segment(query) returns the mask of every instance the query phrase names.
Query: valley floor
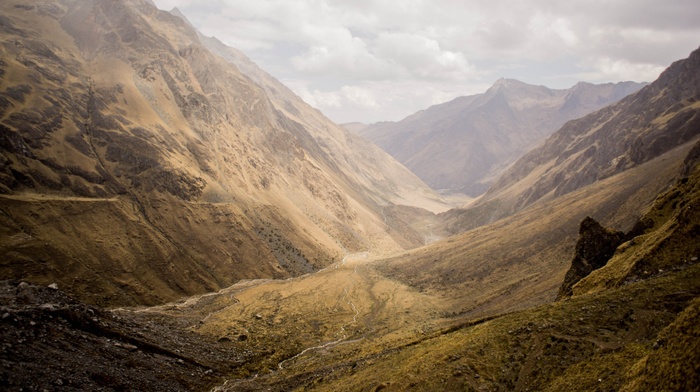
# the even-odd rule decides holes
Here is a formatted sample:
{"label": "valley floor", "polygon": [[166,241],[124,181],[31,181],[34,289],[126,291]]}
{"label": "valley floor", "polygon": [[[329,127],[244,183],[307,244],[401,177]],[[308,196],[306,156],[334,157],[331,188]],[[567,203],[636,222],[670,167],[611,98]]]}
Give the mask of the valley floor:
{"label": "valley floor", "polygon": [[259,359],[234,372],[235,376],[223,386],[229,389],[251,377],[292,369],[304,368],[310,357],[315,360],[329,353],[356,352],[367,346],[371,348],[396,346],[434,330],[443,323],[440,300],[380,275],[372,268],[373,256],[366,252],[348,255],[340,262],[318,272],[284,280],[253,280],[241,282],[223,290],[156,307],[133,309],[114,309],[114,313],[128,317],[182,320],[182,326],[206,338],[240,350],[254,352]]}
{"label": "valley floor", "polygon": [[642,281],[613,290],[511,313],[474,320],[446,317],[444,301],[382,276],[372,268],[375,261],[369,253],[357,253],[330,267],[312,274],[285,280],[253,280],[239,283],[223,290],[156,307],[133,309],[114,309],[109,313],[141,325],[161,325],[160,329],[149,331],[153,341],[170,329],[189,334],[204,342],[200,349],[210,351],[212,345],[245,358],[225,371],[220,364],[212,366],[221,378],[211,391],[306,390],[350,391],[357,390],[525,390],[535,385],[537,389],[566,390],[573,379],[592,389],[619,389],[630,378],[626,375],[637,361],[657,352],[661,334],[700,293],[700,267],[693,265],[678,268],[653,279]]}
{"label": "valley floor", "polygon": [[624,385],[644,385],[646,371],[637,364],[647,360],[664,370],[669,350],[683,344],[687,364],[697,363],[697,339],[688,334],[700,319],[696,297],[700,296],[700,266],[691,264],[615,289],[507,314],[474,320],[443,318],[441,301],[378,275],[373,269],[371,255],[359,252],[318,273],[286,280],[254,280],[241,282],[223,290],[156,307],[103,310],[86,306],[51,288],[6,281],[0,285],[1,320],[0,386],[5,390],[169,390],[256,391],[322,390],[326,391],[391,390],[569,390],[581,385],[583,390],[618,390]]}

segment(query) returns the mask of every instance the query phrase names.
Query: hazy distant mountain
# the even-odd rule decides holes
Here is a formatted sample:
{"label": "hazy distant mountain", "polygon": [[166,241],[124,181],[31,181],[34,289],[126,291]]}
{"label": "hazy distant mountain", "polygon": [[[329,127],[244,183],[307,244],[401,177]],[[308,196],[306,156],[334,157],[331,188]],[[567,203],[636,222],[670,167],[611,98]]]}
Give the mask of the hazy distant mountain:
{"label": "hazy distant mountain", "polygon": [[567,124],[554,134],[541,146],[527,154],[495,183],[486,196],[485,200],[527,181],[527,191],[519,195],[514,207],[522,208],[550,194],[554,197],[565,194],[583,186],[636,166],[700,136],[700,51],[696,50],[686,59],[674,63],[651,85],[613,105]]}
{"label": "hazy distant mountain", "polygon": [[[567,124],[510,168],[472,208],[436,214],[417,207],[445,208],[436,194],[402,165],[375,146],[331,123],[239,52],[200,35],[179,16],[157,10],[149,0],[44,0],[0,3],[0,315],[0,385],[9,390],[280,391],[604,390],[617,391],[695,390],[700,382],[700,262],[700,51],[671,66],[656,82],[611,106]],[[492,124],[471,143],[483,149],[526,142],[500,130],[493,124],[550,123],[526,110],[550,102],[550,112],[575,112],[580,104],[605,95],[583,84],[565,94],[504,79],[483,95],[462,98],[439,108],[477,124]],[[568,299],[551,304],[563,282]],[[446,227],[454,232],[480,226],[441,240]],[[600,235],[615,230],[625,237]]]}
{"label": "hazy distant mountain", "polygon": [[616,101],[641,88],[644,84],[629,82],[597,85],[581,82],[569,89],[557,90],[531,85],[513,79],[501,79],[484,93],[464,97],[420,111],[398,122],[385,122],[364,126],[353,124],[346,128],[371,140],[404,164],[434,189],[446,189],[476,196],[484,192],[497,177],[518,158],[568,121],[582,116]]}
{"label": "hazy distant mountain", "polygon": [[649,161],[677,148],[693,142],[700,136],[700,50],[696,50],[686,59],[675,62],[654,82],[617,103],[566,124],[546,140],[543,144],[527,153],[499,178],[484,196],[467,212],[454,210],[446,215],[452,218],[452,230],[460,231],[486,223],[521,210],[526,207],[540,201],[551,200]]}
{"label": "hazy distant mountain", "polygon": [[[384,210],[398,203],[445,210],[437,195],[414,175],[380,149],[333,124],[243,57],[232,63],[212,53],[198,33],[182,19],[155,8],[149,0],[59,0],[20,5],[2,3],[0,15],[0,175],[0,250],[3,254],[2,277],[50,283],[54,281],[94,303],[155,303],[180,296],[224,287],[242,278],[281,277],[306,273],[340,259],[346,250],[396,250],[423,244],[406,226],[385,221]],[[219,43],[220,52],[236,53]]]}

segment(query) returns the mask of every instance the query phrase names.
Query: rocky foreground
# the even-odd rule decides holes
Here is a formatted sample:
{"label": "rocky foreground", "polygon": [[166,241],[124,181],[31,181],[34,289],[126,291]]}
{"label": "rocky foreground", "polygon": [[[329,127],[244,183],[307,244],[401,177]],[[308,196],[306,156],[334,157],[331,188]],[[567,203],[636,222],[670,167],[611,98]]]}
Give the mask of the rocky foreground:
{"label": "rocky foreground", "polygon": [[9,391],[134,390],[164,391],[201,390],[218,383],[227,368],[250,360],[251,354],[217,342],[204,340],[201,336],[161,321],[139,319],[138,313],[109,311],[86,305],[67,296],[54,285],[50,287],[39,286],[17,281],[1,281],[0,287],[0,389]]}

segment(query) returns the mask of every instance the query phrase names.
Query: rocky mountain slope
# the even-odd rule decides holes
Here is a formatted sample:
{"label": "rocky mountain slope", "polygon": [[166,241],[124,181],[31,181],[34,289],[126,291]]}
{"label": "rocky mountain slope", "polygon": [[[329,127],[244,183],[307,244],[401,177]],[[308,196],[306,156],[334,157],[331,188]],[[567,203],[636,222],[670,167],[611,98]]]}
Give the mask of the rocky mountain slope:
{"label": "rocky mountain slope", "polygon": [[452,211],[444,216],[451,232],[466,230],[511,214],[537,202],[553,199],[624,171],[655,158],[682,145],[693,142],[700,134],[700,51],[696,50],[686,59],[677,61],[664,71],[656,81],[617,103],[582,118],[568,122],[541,145],[527,153],[499,178],[484,196],[467,211]]}
{"label": "rocky mountain slope", "polygon": [[483,193],[515,160],[563,125],[566,121],[584,116],[639,90],[644,84],[629,82],[601,84],[579,83],[568,89],[557,90],[527,84],[513,79],[501,79],[484,93],[464,97],[420,111],[398,122],[386,122],[362,126],[358,124],[346,125],[349,129],[371,140],[404,164],[433,188],[465,193],[474,197]]}
{"label": "rocky mountain slope", "polygon": [[244,278],[283,277],[307,273],[339,260],[346,251],[388,252],[420,245],[423,237],[404,224],[387,225],[382,212],[396,203],[446,210],[434,192],[388,155],[338,127],[249,63],[247,76],[239,68],[208,50],[194,29],[179,17],[157,9],[149,1],[64,0],[2,4],[0,62],[0,201],[2,276],[47,284],[56,281],[71,292],[94,303],[155,303],[189,294],[217,289]]}
{"label": "rocky mountain slope", "polygon": [[[220,47],[222,58],[181,17],[156,10],[150,1],[62,0],[0,5],[0,191],[0,390],[176,390],[227,391],[350,390],[692,390],[698,383],[698,327],[700,319],[700,215],[700,147],[694,132],[698,67],[688,60],[675,63],[657,82],[624,101],[584,131],[573,133],[534,172],[541,175],[561,161],[564,181],[589,172],[598,151],[613,151],[621,141],[642,139],[614,164],[567,183],[572,187],[518,205],[512,201],[527,187],[499,188],[475,208],[441,215],[457,231],[478,227],[407,251],[443,230],[423,205],[439,210],[439,199],[409,172],[330,123],[233,50]],[[620,125],[588,139],[602,128],[617,121]],[[541,178],[525,169],[525,178]]]}
{"label": "rocky mountain slope", "polygon": [[[1,352],[0,385],[12,391],[22,388],[78,390],[108,388],[163,390],[282,391],[298,389],[328,391],[384,390],[611,390],[632,391],[655,390],[692,390],[697,383],[700,271],[697,238],[700,189],[699,143],[675,167],[681,169],[680,179],[657,199],[650,210],[635,224],[629,240],[618,247],[610,260],[574,285],[572,298],[537,306],[521,305],[520,310],[505,309],[487,316],[446,314],[445,301],[378,274],[367,254],[357,254],[326,270],[290,280],[245,282],[217,292],[151,308],[105,310],[72,300],[54,287],[39,287],[16,281],[0,282],[0,338]],[[581,240],[588,243],[589,229],[606,232],[586,217]],[[508,276],[490,268],[477,284],[482,288],[492,285],[485,277]],[[507,294],[518,286],[506,283],[498,300],[515,303]],[[588,187],[592,198],[605,194],[605,188]],[[533,210],[527,219],[535,221],[544,216]],[[572,264],[581,255],[569,248]],[[568,201],[571,211],[579,207]]]}
{"label": "rocky mountain slope", "polygon": [[[316,346],[313,355],[298,355],[277,369],[259,377],[231,380],[217,389],[224,391],[288,390],[293,389],[329,391],[380,390],[516,390],[618,390],[622,391],[663,390],[692,390],[697,385],[698,333],[700,286],[699,246],[690,238],[697,235],[700,174],[696,146],[674,167],[693,167],[680,173],[680,178],[657,199],[650,210],[631,227],[630,240],[618,246],[609,262],[575,284],[572,297],[564,301],[522,304],[529,296],[513,298],[510,294],[524,285],[537,286],[532,275],[523,275],[516,264],[488,265],[472,284],[480,294],[485,288],[494,287],[495,280],[516,276],[526,278],[518,282],[504,282],[500,293],[480,306],[499,311],[489,314],[469,313],[450,316],[449,320],[427,323],[420,317],[412,332],[395,332],[380,338],[367,331],[336,345]],[[432,290],[423,288],[414,297],[433,301],[435,310],[444,310],[444,303],[429,295]],[[551,251],[520,246],[520,253],[536,253],[538,258],[546,258]],[[397,291],[387,303],[395,306],[409,301],[410,296],[399,296]],[[585,217],[581,242],[588,242],[591,219]],[[531,208],[524,212],[530,221],[543,220],[543,215]],[[475,264],[492,258],[474,253],[469,255]],[[568,258],[575,264],[580,256],[571,245]],[[605,189],[588,186],[592,194],[605,195]],[[519,305],[514,308],[499,308],[497,301]],[[204,322],[209,326],[218,324],[221,332],[223,315],[219,320]],[[471,293],[461,299],[467,301],[484,297]],[[454,262],[448,279],[459,271],[459,264]],[[538,235],[551,235],[559,228],[549,228]],[[507,243],[492,244],[493,248],[511,248]],[[472,240],[470,244],[486,249],[482,242]],[[468,241],[466,234],[452,241]],[[510,267],[510,274],[498,271]],[[410,316],[424,316],[420,310]],[[569,200],[561,206],[577,204]],[[570,206],[569,214],[580,206]],[[564,275],[556,273],[560,284]],[[357,320],[365,317],[361,310]]]}

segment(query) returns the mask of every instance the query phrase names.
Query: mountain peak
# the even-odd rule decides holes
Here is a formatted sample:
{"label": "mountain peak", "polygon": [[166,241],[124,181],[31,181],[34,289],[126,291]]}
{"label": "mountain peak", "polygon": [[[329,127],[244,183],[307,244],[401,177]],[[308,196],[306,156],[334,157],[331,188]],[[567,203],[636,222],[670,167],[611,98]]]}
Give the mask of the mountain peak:
{"label": "mountain peak", "polygon": [[494,82],[494,83],[490,89],[498,90],[503,89],[507,89],[515,87],[526,86],[529,84],[523,82],[516,79],[505,78],[501,78]]}
{"label": "mountain peak", "polygon": [[[587,94],[578,93],[574,96],[585,95],[579,99],[568,101],[567,96],[575,89],[555,90],[543,86],[531,85],[515,79],[499,78],[486,92],[466,97],[460,97],[415,113],[396,123],[374,124],[360,128],[355,128],[355,132],[373,141],[395,157],[435,189],[447,189],[476,196],[484,192],[513,159],[523,154],[526,149],[539,143],[569,120],[580,117],[622,98],[611,86],[580,84],[579,89]],[[630,85],[632,90],[641,86]]]}

